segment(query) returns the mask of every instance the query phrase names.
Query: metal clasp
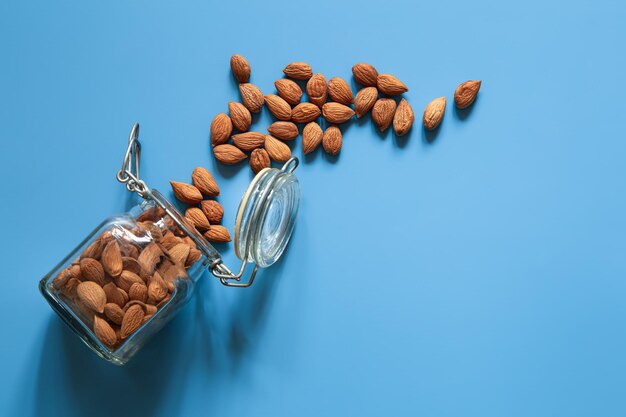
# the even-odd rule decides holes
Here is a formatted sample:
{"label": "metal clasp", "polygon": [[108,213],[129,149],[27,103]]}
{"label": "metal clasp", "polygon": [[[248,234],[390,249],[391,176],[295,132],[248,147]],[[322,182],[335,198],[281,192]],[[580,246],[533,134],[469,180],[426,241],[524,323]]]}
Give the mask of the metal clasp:
{"label": "metal clasp", "polygon": [[138,139],[139,133],[139,124],[135,123],[132,128],[129,136],[128,145],[122,164],[121,168],[117,173],[116,177],[119,182],[126,184],[126,187],[129,192],[135,192],[143,198],[148,198],[149,194],[149,188],[145,182],[140,179],[140,164],[141,146]]}

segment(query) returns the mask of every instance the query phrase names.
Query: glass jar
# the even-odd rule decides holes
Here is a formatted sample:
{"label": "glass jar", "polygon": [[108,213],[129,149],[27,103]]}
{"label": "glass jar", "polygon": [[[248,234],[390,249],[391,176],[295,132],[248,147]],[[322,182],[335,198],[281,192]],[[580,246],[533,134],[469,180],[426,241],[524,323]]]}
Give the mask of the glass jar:
{"label": "glass jar", "polygon": [[[125,183],[128,190],[137,192],[145,201],[124,214],[106,219],[81,243],[40,281],[39,288],[45,299],[69,327],[99,356],[117,365],[123,365],[186,304],[195,291],[196,283],[206,268],[226,286],[247,287],[252,284],[258,268],[271,266],[282,254],[291,236],[297,215],[300,197],[299,182],[293,173],[299,162],[293,157],[281,169],[267,168],[257,174],[244,194],[237,212],[234,243],[237,256],[243,261],[237,275],[224,265],[219,252],[180,213],[165,197],[139,179],[139,158],[138,125],[134,125],[122,169],[118,174],[118,180]],[[255,264],[246,282],[241,280],[249,263]]]}

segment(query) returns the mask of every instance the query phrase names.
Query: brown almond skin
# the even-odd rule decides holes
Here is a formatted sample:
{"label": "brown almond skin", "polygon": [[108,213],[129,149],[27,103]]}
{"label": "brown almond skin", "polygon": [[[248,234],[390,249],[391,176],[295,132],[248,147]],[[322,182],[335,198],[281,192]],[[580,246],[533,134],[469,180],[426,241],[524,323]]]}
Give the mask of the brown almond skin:
{"label": "brown almond skin", "polygon": [[117,343],[117,336],[115,332],[112,328],[107,321],[95,315],[94,320],[94,327],[93,325],[94,332],[100,341],[107,346],[112,347]]}
{"label": "brown almond skin", "polygon": [[204,235],[204,237],[211,242],[222,243],[230,242],[231,238],[230,234],[226,228],[219,225],[214,226],[208,231]]}
{"label": "brown almond skin", "polygon": [[352,70],[354,77],[357,82],[365,87],[377,87],[377,82],[378,72],[372,65],[365,63],[360,63],[353,66]]}
{"label": "brown almond skin", "polygon": [[301,62],[294,62],[287,65],[283,70],[284,74],[291,78],[299,80],[306,80],[312,77],[312,71],[311,67],[307,63]]}
{"label": "brown almond skin", "polygon": [[242,132],[248,131],[250,127],[252,121],[250,112],[242,103],[236,102],[229,102],[228,105],[231,120],[234,127],[238,130]]}
{"label": "brown almond skin", "polygon": [[144,316],[145,315],[144,310],[141,305],[135,304],[129,307],[126,311],[122,321],[120,338],[125,339],[133,333],[142,325]]}
{"label": "brown almond skin", "polygon": [[265,135],[265,149],[268,153],[271,159],[277,162],[284,162],[288,160],[291,156],[291,152],[290,148],[286,144],[270,135]]}
{"label": "brown almond skin", "polygon": [[396,103],[393,99],[389,98],[381,98],[376,101],[372,110],[372,119],[377,127],[381,132],[387,129],[393,120],[396,109]]}
{"label": "brown almond skin", "polygon": [[247,60],[242,56],[237,54],[231,55],[230,63],[231,69],[236,79],[241,83],[247,83],[249,80],[251,71],[250,66]]}
{"label": "brown almond skin", "polygon": [[96,312],[101,313],[103,312],[106,301],[106,295],[102,287],[93,281],[86,281],[79,283],[76,290],[78,298],[83,305]]}
{"label": "brown almond skin", "polygon": [[268,128],[268,132],[273,136],[279,139],[284,140],[292,140],[296,138],[299,133],[298,128],[293,122],[278,121],[271,124]]}
{"label": "brown almond skin", "polygon": [[[218,202],[214,200],[204,200],[201,204],[201,209],[211,224],[213,225],[221,223],[223,217],[224,211],[222,205]],[[256,150],[251,153],[254,154]]]}
{"label": "brown almond skin", "polygon": [[313,121],[318,118],[321,114],[320,108],[311,103],[303,102],[298,105],[292,109],[291,120],[297,123],[307,123]]}
{"label": "brown almond skin", "polygon": [[106,283],[103,288],[106,296],[106,300],[107,304],[117,304],[120,308],[124,306],[126,302],[123,296],[118,290],[117,286],[113,283]]}
{"label": "brown almond skin", "polygon": [[336,125],[332,125],[328,127],[324,133],[322,141],[323,147],[326,153],[333,156],[338,155],[341,149],[342,145],[342,135],[340,129]]}
{"label": "brown almond skin", "polygon": [[336,102],[346,105],[351,105],[354,101],[354,96],[347,82],[343,79],[339,77],[334,77],[329,80],[328,86],[328,93],[331,99]]}
{"label": "brown almond skin", "polygon": [[[194,205],[199,203],[202,199],[202,195],[200,191],[194,186],[189,184],[175,181],[170,181],[170,184],[174,193],[175,197],[179,200],[185,203]],[[220,146],[227,146],[225,145],[218,145],[216,148]]]}
{"label": "brown almond skin", "polygon": [[481,80],[470,80],[460,84],[456,89],[454,95],[454,101],[457,108],[462,109],[469,107],[475,100],[480,89],[481,85]]}
{"label": "brown almond skin", "polygon": [[[214,148],[213,151],[215,158],[222,163],[229,165],[237,164],[247,158],[247,155],[235,146],[228,144],[222,144],[224,145],[219,145]],[[195,204],[199,203],[201,201],[197,201]]]}
{"label": "brown almond skin", "polygon": [[250,112],[254,113],[258,113],[262,108],[264,103],[264,99],[263,95],[261,91],[258,87],[253,84],[249,83],[244,83],[239,85],[239,89],[242,99],[243,104]]}
{"label": "brown almond skin", "polygon": [[210,225],[209,221],[206,216],[202,210],[196,207],[189,207],[185,212],[185,218],[199,231],[204,231],[209,229]]}
{"label": "brown almond skin", "polygon": [[358,119],[371,110],[378,99],[378,90],[374,87],[366,87],[358,91],[355,100],[355,111]]}
{"label": "brown almond skin", "polygon": [[278,92],[278,95],[281,97],[291,105],[296,105],[300,102],[302,95],[302,91],[299,85],[293,81],[289,79],[280,79],[276,80],[274,84]]}
{"label": "brown almond skin", "polygon": [[143,283],[135,283],[133,284],[132,284],[129,290],[129,298],[130,300],[134,300],[141,301],[145,303],[147,299],[147,286]]}
{"label": "brown almond skin", "polygon": [[[186,243],[182,243],[173,247],[169,252],[170,257],[176,264],[181,265],[185,264],[190,251],[190,247]],[[130,297],[130,292],[129,295]]]}
{"label": "brown almond skin", "polygon": [[269,155],[265,149],[255,149],[250,156],[250,166],[253,172],[256,174],[265,168],[269,168],[271,164]]}
{"label": "brown almond skin", "polygon": [[280,120],[287,121],[291,119],[292,110],[290,105],[284,99],[277,95],[269,94],[265,96],[265,101],[270,111],[276,118]]}
{"label": "brown almond skin", "polygon": [[105,278],[103,265],[98,261],[94,259],[90,258],[85,258],[80,261],[81,275],[84,280],[88,281],[92,281],[102,286],[106,283]]}
{"label": "brown almond skin", "polygon": [[229,116],[224,113],[219,113],[221,114],[216,115],[211,124],[210,131],[211,140],[212,146],[216,146],[220,144],[226,143],[231,136],[233,127],[232,122]]}
{"label": "brown almond skin", "polygon": [[[117,240],[113,240],[107,244],[102,254],[101,261],[102,266],[105,272],[113,277],[117,276],[121,273],[123,269],[122,256],[119,244],[118,244]],[[102,283],[99,284],[103,285]]]}
{"label": "brown almond skin", "polygon": [[425,129],[429,130],[433,130],[437,128],[440,124],[443,118],[445,112],[446,102],[446,97],[441,97],[436,99],[435,99],[428,104],[424,112],[423,118],[423,122]]}
{"label": "brown almond skin", "polygon": [[257,132],[246,132],[234,135],[233,135],[232,139],[235,146],[243,151],[251,151],[261,146],[264,142],[264,134]]}
{"label": "brown almond skin", "polygon": [[323,132],[321,128],[318,123],[314,122],[310,122],[304,127],[302,137],[302,144],[304,153],[307,154],[313,151],[321,144],[323,137]]}
{"label": "brown almond skin", "polygon": [[214,178],[210,172],[206,169],[202,167],[196,167],[192,173],[192,182],[195,187],[200,191],[202,195],[211,197],[220,195],[220,190]]}
{"label": "brown almond skin", "polygon": [[124,313],[123,308],[116,303],[107,303],[104,307],[104,315],[112,322],[117,325],[121,325],[123,319]]}
{"label": "brown almond skin", "polygon": [[306,87],[306,91],[310,102],[316,105],[321,108],[325,104],[327,100],[327,93],[328,87],[326,79],[322,74],[318,73],[310,78],[307,83]]}
{"label": "brown almond skin", "polygon": [[350,119],[356,113],[351,108],[345,105],[338,103],[334,102],[330,102],[325,104],[322,108],[323,116],[331,123],[338,124],[343,123]]}
{"label": "brown almond skin", "polygon": [[123,271],[120,275],[116,280],[118,287],[128,293],[131,287],[135,283],[144,283],[143,279],[139,275],[129,271]]}
{"label": "brown almond skin", "polygon": [[377,86],[378,90],[384,94],[391,96],[399,95],[404,93],[408,91],[408,87],[397,78],[395,76],[388,74],[380,74],[377,79]]}
{"label": "brown almond skin", "polygon": [[[152,242],[142,250],[137,260],[141,268],[142,274],[148,276],[152,275],[157,265],[161,260],[163,256],[163,252],[157,243]],[[131,285],[124,286],[118,284],[118,286],[122,288],[127,292]],[[121,275],[123,277],[125,273],[131,272],[129,271],[123,271]]]}
{"label": "brown almond skin", "polygon": [[395,132],[397,136],[402,136],[406,134],[411,128],[414,122],[414,113],[412,108],[408,102],[404,99],[402,99],[399,104],[396,110],[393,121],[393,127]]}

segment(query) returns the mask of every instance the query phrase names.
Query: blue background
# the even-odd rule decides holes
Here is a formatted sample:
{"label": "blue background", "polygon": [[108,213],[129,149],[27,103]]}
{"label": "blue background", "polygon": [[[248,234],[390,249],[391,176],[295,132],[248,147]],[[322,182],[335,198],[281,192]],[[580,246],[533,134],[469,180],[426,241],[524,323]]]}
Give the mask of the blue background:
{"label": "blue background", "polygon": [[[397,2],[128,2],[4,1],[0,5],[0,170],[2,181],[2,301],[0,305],[0,413],[7,416],[141,415],[146,416],[323,416],[626,416],[626,302],[626,181],[624,124],[626,13],[624,2],[466,1]],[[407,96],[419,119],[426,103],[444,94],[450,102],[439,132],[426,136],[418,122],[406,140],[376,132],[369,118],[344,129],[344,147],[336,161],[317,150],[297,171],[303,189],[299,222],[287,254],[248,290],[228,289],[209,276],[201,281],[195,299],[127,366],[119,369],[97,358],[62,324],[38,293],[36,282],[106,216],[125,210],[136,202],[115,179],[132,122],[141,122],[145,181],[171,196],[168,180],[188,180],[194,166],[208,166],[221,184],[226,225],[232,228],[237,204],[252,175],[245,164],[234,168],[217,166],[209,151],[209,121],[239,95],[228,64],[231,53],[243,53],[252,65],[252,81],[268,94],[285,64],[302,59],[327,76],[351,79],[351,66],[362,60],[397,76],[411,88]],[[471,111],[459,113],[450,105],[455,85],[468,79],[483,79],[480,95]],[[263,131],[272,120],[265,109],[253,128]],[[222,246],[228,263],[235,263],[233,250]],[[293,154],[303,155],[299,139]]]}

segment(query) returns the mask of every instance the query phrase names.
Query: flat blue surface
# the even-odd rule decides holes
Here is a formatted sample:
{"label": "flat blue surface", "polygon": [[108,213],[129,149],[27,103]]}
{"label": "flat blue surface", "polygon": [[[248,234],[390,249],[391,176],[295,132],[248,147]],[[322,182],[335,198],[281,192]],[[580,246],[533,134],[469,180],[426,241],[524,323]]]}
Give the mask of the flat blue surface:
{"label": "flat blue surface", "polygon": [[[622,1],[515,2],[480,1],[380,2],[353,2],[130,2],[4,1],[0,3],[0,173],[2,177],[2,301],[0,305],[0,413],[4,416],[455,416],[624,416],[626,376],[626,139],[624,127],[626,7]],[[335,161],[316,151],[297,171],[303,189],[299,221],[287,254],[248,290],[228,289],[206,276],[192,302],[127,367],[117,368],[97,358],[64,326],[37,292],[37,281],[106,216],[125,210],[136,201],[114,180],[133,121],[142,123],[144,179],[170,196],[169,179],[187,180],[194,166],[208,166],[221,184],[226,225],[232,228],[237,204],[252,175],[247,167],[218,167],[209,152],[209,122],[239,95],[227,64],[232,53],[242,53],[252,63],[252,81],[269,94],[285,63],[307,60],[317,72],[351,79],[351,65],[362,60],[399,77],[411,88],[407,96],[419,118],[429,100],[445,95],[450,102],[440,131],[427,138],[418,122],[407,140],[376,132],[369,118],[344,128],[344,147]],[[480,96],[471,111],[459,115],[450,104],[457,83],[476,78],[484,80]],[[265,109],[254,127],[263,131],[272,120]],[[235,262],[233,251],[226,249],[227,262]],[[299,139],[293,154],[303,155]]]}

